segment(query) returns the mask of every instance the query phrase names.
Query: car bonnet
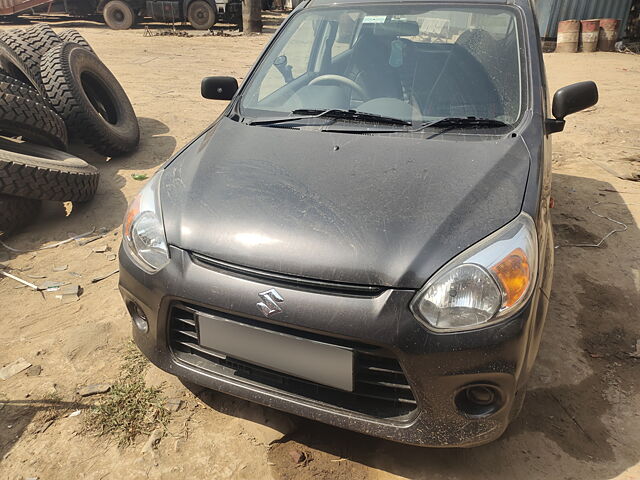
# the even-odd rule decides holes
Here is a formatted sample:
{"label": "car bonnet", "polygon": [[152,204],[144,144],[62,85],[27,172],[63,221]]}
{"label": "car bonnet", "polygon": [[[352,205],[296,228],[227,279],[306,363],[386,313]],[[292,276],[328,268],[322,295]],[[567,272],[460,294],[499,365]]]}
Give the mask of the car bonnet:
{"label": "car bonnet", "polygon": [[359,135],[251,126],[223,118],[166,166],[161,185],[161,201],[168,242],[174,246],[239,266],[298,277],[362,285],[417,288],[451,258],[512,220],[520,213],[530,165],[528,150],[519,135],[448,134],[427,139],[431,132],[420,135]]}

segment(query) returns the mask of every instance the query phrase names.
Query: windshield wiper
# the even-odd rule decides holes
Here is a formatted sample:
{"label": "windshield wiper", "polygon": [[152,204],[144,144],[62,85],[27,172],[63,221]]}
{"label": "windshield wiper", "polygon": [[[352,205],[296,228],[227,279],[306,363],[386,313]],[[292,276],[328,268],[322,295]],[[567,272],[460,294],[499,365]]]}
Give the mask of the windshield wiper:
{"label": "windshield wiper", "polygon": [[510,126],[506,123],[496,119],[468,117],[447,117],[426,123],[410,131],[417,132],[429,128],[438,127],[442,127],[446,129],[453,128],[496,128]]}
{"label": "windshield wiper", "polygon": [[291,112],[292,116],[280,118],[250,121],[248,125],[272,125],[281,123],[290,122],[326,117],[326,118],[355,120],[369,123],[373,123],[408,126],[412,123],[401,119],[363,112],[359,112],[354,110],[332,109],[325,110],[315,109],[298,109]]}
{"label": "windshield wiper", "polygon": [[499,120],[494,119],[470,117],[446,117],[422,124],[414,128],[408,129],[379,130],[343,129],[326,129],[322,131],[330,132],[360,134],[376,134],[415,133],[420,132],[429,128],[440,128],[442,129],[432,136],[435,136],[457,128],[463,129],[482,128],[494,128],[507,127],[511,125]]}

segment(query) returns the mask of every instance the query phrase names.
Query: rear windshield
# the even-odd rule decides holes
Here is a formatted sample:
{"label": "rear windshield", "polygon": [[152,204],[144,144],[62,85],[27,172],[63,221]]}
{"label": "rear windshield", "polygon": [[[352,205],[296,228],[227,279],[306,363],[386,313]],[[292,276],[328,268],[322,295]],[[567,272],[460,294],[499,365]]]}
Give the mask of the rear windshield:
{"label": "rear windshield", "polygon": [[429,5],[377,4],[378,5],[312,8],[296,13],[269,49],[250,80],[243,94],[240,106],[244,115],[256,117],[287,113],[300,109],[347,109],[387,116],[420,123],[444,117],[471,117],[495,119],[508,124],[517,123],[522,107],[522,88],[517,17],[510,8],[482,6],[450,7]]}

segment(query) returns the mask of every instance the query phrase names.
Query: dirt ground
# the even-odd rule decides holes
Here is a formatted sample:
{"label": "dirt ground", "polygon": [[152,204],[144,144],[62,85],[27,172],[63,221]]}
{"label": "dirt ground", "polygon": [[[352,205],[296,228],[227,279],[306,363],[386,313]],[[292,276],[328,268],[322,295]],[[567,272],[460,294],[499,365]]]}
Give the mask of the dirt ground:
{"label": "dirt ground", "polygon": [[[73,22],[125,87],[140,119],[142,138],[138,152],[109,162],[78,145],[72,150],[101,169],[101,183],[96,199],[85,205],[48,204],[36,223],[5,241],[14,248],[32,250],[96,228],[105,230],[107,236],[82,247],[73,242],[54,249],[18,254],[0,249],[0,260],[23,276],[46,276],[46,280],[78,282],[85,290],[77,302],[63,304],[52,295],[33,292],[7,279],[0,280],[0,367],[20,358],[38,366],[0,382],[0,479],[135,479],[139,478],[286,479],[546,479],[640,479],[640,360],[630,356],[640,335],[640,183],[618,178],[640,173],[640,56],[617,54],[550,54],[545,57],[551,90],[576,81],[592,79],[598,82],[602,99],[596,107],[570,118],[565,133],[554,136],[554,220],[557,248],[554,290],[545,334],[523,412],[500,441],[471,450],[433,450],[400,445],[325,426],[182,383],[151,366],[144,377],[149,385],[162,385],[165,397],[183,400],[182,408],[171,414],[168,430],[155,449],[143,452],[146,436],[121,449],[113,439],[82,434],[83,418],[96,397],[80,398],[76,392],[82,385],[115,382],[130,334],[130,321],[117,290],[117,275],[92,285],[91,278],[112,272],[118,265],[108,256],[118,251],[121,221],[128,202],[143,185],[130,174],[151,173],[221,112],[225,104],[200,98],[199,80],[206,75],[232,75],[242,78],[268,39],[270,33],[251,37],[207,36],[188,37],[144,36],[144,29],[114,32],[98,24]],[[596,243],[612,229],[622,227],[587,210],[590,205],[595,213],[623,222],[627,230],[610,237],[600,249],[569,246]],[[267,32],[272,32],[277,18],[270,18]],[[107,253],[93,252],[105,244]],[[64,272],[53,269],[68,264]],[[80,415],[67,416],[78,408]]]}

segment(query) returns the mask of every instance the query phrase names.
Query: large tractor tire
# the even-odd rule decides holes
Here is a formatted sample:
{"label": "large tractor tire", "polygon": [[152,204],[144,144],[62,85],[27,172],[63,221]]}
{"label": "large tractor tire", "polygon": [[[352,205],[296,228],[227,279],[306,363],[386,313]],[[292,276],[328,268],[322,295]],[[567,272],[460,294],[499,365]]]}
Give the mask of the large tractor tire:
{"label": "large tractor tire", "polygon": [[10,76],[0,73],[0,93],[5,93],[10,94],[43,104],[48,104],[48,100],[32,87]]}
{"label": "large tractor tire", "polygon": [[98,189],[99,173],[97,169],[79,158],[64,152],[39,145],[14,141],[6,139],[0,139],[0,193],[29,199],[61,201],[84,202],[92,199]]}
{"label": "large tractor tire", "polygon": [[38,62],[42,56],[50,49],[62,41],[60,38],[52,29],[48,24],[36,24],[24,29],[18,30],[16,34],[29,44],[38,54]]}
{"label": "large tractor tire", "polygon": [[136,15],[132,7],[127,3],[121,0],[110,0],[105,5],[103,9],[103,17],[105,22],[111,29],[118,30],[125,30],[131,28],[134,24],[136,19]]}
{"label": "large tractor tire", "polygon": [[34,219],[40,208],[41,202],[37,200],[26,199],[7,195],[0,195],[0,233],[7,234],[12,232],[22,227]]}
{"label": "large tractor tire", "polygon": [[43,93],[39,62],[41,56],[38,51],[18,34],[11,33],[0,36],[0,69],[8,75],[32,86],[42,93]]}
{"label": "large tractor tire", "polygon": [[66,150],[67,146],[67,130],[63,121],[56,113],[47,106],[41,103],[9,93],[0,93],[0,131],[6,136],[19,136],[32,142],[50,146],[57,149]]}
{"label": "large tractor tire", "polygon": [[103,155],[113,157],[133,151],[138,145],[140,132],[138,122],[132,106],[125,92],[115,77],[96,55],[78,45],[71,43],[63,43],[50,50],[41,60],[42,77],[46,93],[54,109],[64,120],[72,138],[79,138]]}
{"label": "large tractor tire", "polygon": [[69,29],[61,32],[59,34],[60,39],[65,42],[74,43],[79,45],[90,51],[95,53],[94,51],[88,42],[77,30],[73,29]]}
{"label": "large tractor tire", "polygon": [[216,23],[217,19],[216,11],[209,3],[204,0],[195,0],[190,3],[187,9],[187,19],[193,28],[197,30],[208,30]]}

